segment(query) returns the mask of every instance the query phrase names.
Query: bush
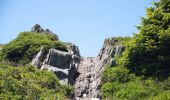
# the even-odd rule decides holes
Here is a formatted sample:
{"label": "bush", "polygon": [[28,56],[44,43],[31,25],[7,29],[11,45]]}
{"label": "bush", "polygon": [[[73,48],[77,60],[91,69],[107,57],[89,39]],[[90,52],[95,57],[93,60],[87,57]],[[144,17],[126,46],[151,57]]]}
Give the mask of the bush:
{"label": "bush", "polygon": [[33,33],[29,32],[21,32],[16,39],[5,45],[4,46],[2,50],[2,54],[3,58],[10,61],[17,62],[28,63],[31,59],[32,61],[33,56],[37,54],[39,52],[40,48],[44,47],[46,50],[47,51],[49,50],[47,49],[53,48],[58,49],[63,51],[67,51],[67,48],[65,44],[59,41],[56,41],[54,35],[50,34]]}
{"label": "bush", "polygon": [[108,83],[103,84],[101,88],[102,98],[103,99],[113,100],[116,99],[116,100],[119,98],[117,97],[116,97],[115,93],[119,88],[120,90],[120,86],[122,86],[118,83],[112,83],[106,82]]}
{"label": "bush", "polygon": [[122,82],[120,83],[128,82],[130,80],[130,76],[129,72],[126,68],[120,67],[115,67],[111,68],[107,67],[106,68],[102,74],[102,78],[100,79],[102,79],[102,83],[109,82]]}
{"label": "bush", "polygon": [[59,83],[58,79],[57,79],[55,74],[44,70],[43,71],[41,70],[36,69],[33,67],[13,67],[6,64],[2,64],[1,62],[0,67],[0,99],[6,99],[29,100],[49,99],[54,100],[62,100],[68,98],[66,97],[71,97],[72,93],[72,87],[68,86],[63,86],[60,84]]}
{"label": "bush", "polygon": [[154,82],[155,81],[149,80],[140,80],[140,78],[134,81],[131,81],[122,86],[120,90],[116,92],[116,96],[120,98],[124,98],[132,100],[137,100],[147,98],[151,98],[156,95],[157,95],[157,94],[159,90],[157,86]]}
{"label": "bush", "polygon": [[139,34],[135,34],[134,37],[134,38],[127,48],[124,54],[124,58],[125,57],[127,61],[125,66],[130,69],[130,71],[137,74],[138,75],[144,75],[147,77],[152,77],[157,78],[160,80],[165,80],[170,74],[170,27],[170,13],[168,9],[170,4],[169,0],[162,0],[159,2],[155,3],[155,5],[147,9],[147,14],[145,18],[142,18],[142,22],[140,26],[138,26],[139,32]]}
{"label": "bush", "polygon": [[159,88],[159,86],[152,80],[151,79],[143,80],[143,78],[139,77],[138,77],[133,74],[128,73],[128,70],[124,68],[118,67],[112,67],[114,68],[109,68],[105,70],[102,76],[102,81],[103,83],[101,89],[102,93],[102,97],[105,99],[124,99],[137,100],[147,98],[151,98],[156,95],[159,94],[157,93],[163,89],[164,88]]}
{"label": "bush", "polygon": [[164,91],[157,95],[158,96],[153,97],[153,100],[170,100],[170,90],[166,91]]}

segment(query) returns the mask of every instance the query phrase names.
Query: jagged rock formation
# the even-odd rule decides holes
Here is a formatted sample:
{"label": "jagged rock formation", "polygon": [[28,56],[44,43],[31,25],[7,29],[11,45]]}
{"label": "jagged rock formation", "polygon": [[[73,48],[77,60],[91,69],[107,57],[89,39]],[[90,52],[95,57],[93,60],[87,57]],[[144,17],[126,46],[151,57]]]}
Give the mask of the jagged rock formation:
{"label": "jagged rock formation", "polygon": [[61,83],[66,84],[73,84],[75,80],[77,74],[78,74],[76,69],[77,67],[78,61],[79,63],[78,59],[76,59],[75,55],[69,52],[66,52],[53,49],[50,49],[46,59],[45,59],[41,68],[42,69],[49,69],[47,70],[55,72],[59,79]]}
{"label": "jagged rock formation", "polygon": [[120,54],[123,49],[123,46],[113,46],[115,45],[117,41],[113,38],[110,38],[105,40],[103,47],[100,52],[98,56],[96,57],[85,57],[87,58],[82,57],[78,66],[78,71],[80,74],[76,80],[76,82],[74,86],[75,90],[75,97],[78,97],[80,99],[87,98],[84,100],[89,100],[91,98],[100,98],[100,92],[99,88],[101,81],[101,74],[107,64],[108,65],[114,66],[115,64],[114,58],[115,54],[118,55]]}
{"label": "jagged rock formation", "polygon": [[53,32],[48,29],[45,29],[45,30],[38,24],[36,24],[32,27],[31,32],[35,33],[39,33],[52,34],[54,35],[56,40],[60,40],[59,39],[58,35],[54,34]]}
{"label": "jagged rock formation", "polygon": [[[32,65],[39,68],[43,70],[45,69],[53,72],[57,75],[59,79],[62,84],[72,84],[74,87],[74,99],[81,100],[89,100],[92,98],[96,98],[100,99],[100,91],[99,87],[101,83],[101,75],[106,65],[115,66],[116,64],[115,59],[114,61],[114,56],[117,55],[121,54],[124,49],[124,47],[120,45],[116,45],[118,41],[114,38],[109,38],[105,40],[103,47],[97,57],[81,57],[77,46],[71,43],[65,43],[67,46],[68,51],[62,51],[54,49],[50,49],[47,53],[45,52],[44,48],[42,48],[32,61]],[[33,29],[32,27],[32,32],[42,32],[43,30],[42,28],[37,25],[35,25]]]}
{"label": "jagged rock formation", "polygon": [[[79,49],[74,45],[70,43],[67,43],[68,48],[68,52],[58,50],[54,49],[50,49],[47,55],[46,54],[44,51],[43,47],[32,61],[32,65],[41,69],[42,70],[46,69],[53,72],[57,75],[59,79],[62,84],[74,84],[76,78],[78,74],[77,70],[77,66],[79,62],[80,55],[79,54]],[[44,55],[46,55],[46,56],[44,60]]]}
{"label": "jagged rock formation", "polygon": [[[39,52],[37,54],[33,59],[31,64],[36,67],[41,69],[42,70],[46,69],[50,71],[52,71],[57,75],[59,79],[62,84],[74,84],[76,78],[78,74],[77,69],[76,71],[77,67],[78,63],[79,63],[80,55],[78,47],[71,43],[65,43],[67,46],[68,52],[64,51],[62,51],[54,49],[51,48],[47,53],[44,48],[41,48]],[[33,32],[37,34],[39,33],[44,34],[52,34],[56,36],[56,41],[58,40],[58,36],[54,34],[48,29],[44,30],[39,24],[36,24],[36,25],[32,27],[31,32]]]}

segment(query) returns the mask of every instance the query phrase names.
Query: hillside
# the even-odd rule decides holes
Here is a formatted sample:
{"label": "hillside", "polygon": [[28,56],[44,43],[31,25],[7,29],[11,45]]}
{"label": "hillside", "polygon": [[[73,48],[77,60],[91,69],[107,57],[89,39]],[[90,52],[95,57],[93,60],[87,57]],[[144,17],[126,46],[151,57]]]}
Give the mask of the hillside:
{"label": "hillside", "polygon": [[[59,49],[57,50],[67,51],[67,47],[66,47],[65,43],[62,42],[58,40],[58,36],[54,34],[50,31],[40,31],[38,30],[42,28],[37,24],[32,28],[31,32],[21,32],[16,39],[15,39],[7,44],[3,45],[1,45],[0,58],[0,92],[0,99],[4,100],[4,99],[25,100],[49,99],[53,99],[51,100],[57,99],[61,100],[71,98],[73,94],[73,90],[72,86],[60,84],[58,79],[54,73],[49,72],[45,70],[39,70],[38,68],[34,67],[30,64],[35,55],[39,52],[39,50],[43,47],[46,53],[50,48]],[[34,28],[38,28],[39,29],[34,29]],[[38,32],[40,33],[35,33]]]}
{"label": "hillside", "polygon": [[159,2],[153,2],[152,7],[146,9],[147,14],[142,19],[140,25],[137,26],[138,32],[133,35],[133,37],[112,37],[105,39],[103,46],[96,57],[85,57],[81,56],[79,49],[76,45],[69,42],[60,41],[58,36],[48,29],[44,29],[38,24],[32,27],[31,31],[25,32],[21,32],[15,39],[8,43],[0,46],[0,99],[5,100],[40,100],[38,99],[47,100],[102,100],[170,100],[170,28],[170,0],[162,0]]}

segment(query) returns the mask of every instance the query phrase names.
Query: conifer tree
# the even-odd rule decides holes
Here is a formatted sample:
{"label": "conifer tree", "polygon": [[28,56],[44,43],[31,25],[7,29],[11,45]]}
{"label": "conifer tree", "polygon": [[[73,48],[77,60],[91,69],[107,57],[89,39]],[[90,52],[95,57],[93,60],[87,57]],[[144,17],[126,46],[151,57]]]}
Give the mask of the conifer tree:
{"label": "conifer tree", "polygon": [[168,77],[170,74],[170,0],[162,0],[159,2],[153,2],[153,6],[151,7],[146,9],[146,16],[142,18],[142,20],[141,24],[137,27],[139,31],[139,33],[138,34],[134,34],[134,38],[131,43],[127,48],[124,55],[127,61],[125,66],[127,66],[131,71],[136,73],[138,75],[152,76],[156,77],[160,79]]}

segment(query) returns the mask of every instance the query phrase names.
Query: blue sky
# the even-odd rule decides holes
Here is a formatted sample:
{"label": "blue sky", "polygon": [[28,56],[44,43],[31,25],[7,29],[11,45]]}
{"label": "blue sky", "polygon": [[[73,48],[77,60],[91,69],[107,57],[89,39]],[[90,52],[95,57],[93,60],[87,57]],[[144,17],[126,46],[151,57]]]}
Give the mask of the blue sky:
{"label": "blue sky", "polygon": [[96,56],[99,52],[103,44],[105,38],[109,37],[120,36],[132,36],[132,34],[137,32],[135,25],[138,25],[140,22],[140,17],[143,17],[145,14],[145,8],[150,7],[153,0],[0,0],[0,43],[7,43],[16,37],[20,32],[25,31],[29,31],[34,24],[38,23],[44,28],[48,28],[55,33],[59,35],[60,40],[75,43],[79,48],[82,56]]}

